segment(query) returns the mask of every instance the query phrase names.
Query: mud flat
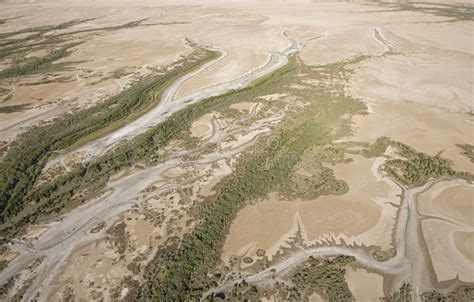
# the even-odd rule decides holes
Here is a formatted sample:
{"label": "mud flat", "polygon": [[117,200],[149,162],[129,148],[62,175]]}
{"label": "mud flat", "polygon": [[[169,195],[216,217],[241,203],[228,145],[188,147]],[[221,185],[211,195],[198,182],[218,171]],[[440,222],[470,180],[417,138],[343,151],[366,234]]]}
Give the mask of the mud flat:
{"label": "mud flat", "polygon": [[191,126],[191,136],[196,137],[202,139],[207,139],[211,137],[213,132],[213,128],[212,121],[214,117],[215,116],[211,113],[210,113],[203,116],[194,122]]}
{"label": "mud flat", "polygon": [[[461,150],[455,145],[460,143],[469,144],[474,125],[465,121],[471,117],[464,114],[452,112],[448,112],[437,108],[398,102],[376,102],[372,102],[371,107],[373,112],[365,116],[357,116],[353,118],[354,123],[357,130],[353,137],[347,139],[350,140],[374,142],[378,137],[386,136],[410,146],[420,151],[431,155],[435,155],[442,150],[442,156],[453,161],[453,168],[458,170],[467,171],[472,173],[474,170],[474,164],[465,156],[461,154]],[[385,123],[386,127],[373,127],[381,123]]]}
{"label": "mud flat", "polygon": [[250,205],[241,210],[231,226],[224,248],[223,258],[227,261],[234,255],[255,257],[258,249],[264,249],[269,260],[300,229],[307,246],[326,244],[372,247],[376,246],[386,250],[393,247],[392,235],[398,210],[394,205],[401,203],[398,195],[402,192],[396,185],[378,175],[377,167],[384,162],[379,159],[372,160],[357,155],[354,161],[348,164],[339,164],[334,167],[336,177],[345,180],[349,186],[349,192],[341,196],[322,196],[315,200],[304,201],[300,200],[287,201],[280,199],[277,193],[270,194],[269,198],[254,205]]}
{"label": "mud flat", "polygon": [[[463,156],[456,144],[469,144],[474,127],[470,113],[473,109],[471,99],[473,80],[470,67],[472,63],[472,49],[468,50],[462,40],[451,43],[448,33],[459,27],[464,31],[471,26],[458,24],[451,26],[440,24],[436,26],[447,35],[440,39],[434,39],[431,33],[422,39],[420,28],[425,28],[423,24],[413,25],[413,34],[409,34],[393,26],[382,29],[386,40],[394,46],[395,51],[389,55],[375,56],[361,62],[349,83],[347,91],[353,96],[361,98],[369,104],[370,110],[368,116],[357,116],[353,120],[357,130],[352,139],[364,141],[372,141],[381,136],[387,136],[429,154],[435,154],[443,150],[443,156],[451,160],[455,169],[473,172],[474,166],[467,157]],[[384,127],[376,127],[372,125],[384,125]],[[406,29],[407,25],[401,27]]]}
{"label": "mud flat", "polygon": [[423,236],[427,246],[427,250],[431,258],[438,282],[447,281],[457,278],[462,281],[467,282],[474,282],[474,277],[472,273],[472,268],[474,264],[474,248],[473,244],[474,232],[474,186],[462,181],[457,181],[453,180],[440,182],[434,185],[427,191],[420,195],[418,207],[422,218],[421,225]]}

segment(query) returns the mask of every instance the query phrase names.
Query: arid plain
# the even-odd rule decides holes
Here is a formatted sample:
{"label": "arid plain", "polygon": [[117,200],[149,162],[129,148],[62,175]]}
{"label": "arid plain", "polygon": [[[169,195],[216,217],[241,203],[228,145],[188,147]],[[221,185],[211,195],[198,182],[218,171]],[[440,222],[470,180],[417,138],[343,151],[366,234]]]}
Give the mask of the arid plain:
{"label": "arid plain", "polygon": [[184,301],[224,299],[234,301],[474,301],[474,34],[474,3],[445,1],[217,1],[9,1],[0,1],[0,301]]}

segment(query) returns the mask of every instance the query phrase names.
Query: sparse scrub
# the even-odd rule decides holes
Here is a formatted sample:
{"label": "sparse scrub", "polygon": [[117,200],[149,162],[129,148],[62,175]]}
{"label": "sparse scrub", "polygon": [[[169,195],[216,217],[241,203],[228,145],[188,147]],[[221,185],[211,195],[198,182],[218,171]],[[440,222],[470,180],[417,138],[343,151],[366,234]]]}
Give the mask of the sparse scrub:
{"label": "sparse scrub", "polygon": [[0,79],[5,79],[37,73],[42,73],[56,69],[61,67],[63,68],[68,65],[63,63],[57,65],[51,64],[54,62],[68,56],[73,52],[68,49],[70,49],[80,44],[81,43],[72,43],[62,47],[62,48],[51,51],[49,54],[43,57],[29,59],[25,63],[21,64],[13,65],[1,71],[0,72]]}
{"label": "sparse scrub", "polygon": [[443,3],[416,2],[412,3],[408,2],[401,3],[383,2],[378,2],[381,4],[387,5],[396,9],[404,11],[411,11],[435,15],[440,17],[444,17],[453,18],[453,21],[470,21],[474,20],[474,7],[469,4],[463,4],[457,3],[453,4]]}
{"label": "sparse scrub", "polygon": [[436,291],[425,292],[421,296],[421,301],[426,302],[431,302],[435,301],[440,302],[469,302],[474,300],[474,287],[472,286],[462,285],[457,288],[453,291],[446,295],[444,295]]}
{"label": "sparse scrub", "polygon": [[[76,25],[94,20],[95,19],[85,19],[81,20],[74,20],[55,25],[29,28],[14,32],[0,33],[0,60],[10,56],[15,55],[21,57],[20,61],[15,65],[10,67],[8,73],[5,73],[6,70],[0,72],[0,78],[4,79],[24,75],[28,71],[32,71],[36,70],[33,66],[42,65],[50,60],[61,53],[65,56],[63,48],[68,46],[63,44],[70,39],[75,39],[78,34],[84,34],[105,31],[113,31],[140,26],[146,19],[142,19],[119,25],[79,30],[67,32],[48,34],[54,31],[62,30],[72,27]],[[26,54],[49,46],[54,44],[58,49],[53,51],[45,57],[41,58],[28,59],[24,58]],[[27,33],[32,33],[25,37],[16,39],[10,38],[17,35]],[[57,60],[63,56],[59,56]]]}
{"label": "sparse scrub", "polygon": [[382,302],[411,302],[413,301],[411,285],[409,283],[403,282],[399,289],[387,297],[381,298]]}
{"label": "sparse scrub", "polygon": [[456,146],[462,150],[462,154],[469,158],[471,162],[473,162],[474,164],[474,146],[469,144],[457,144]]}
{"label": "sparse scrub", "polygon": [[13,288],[15,284],[15,280],[14,277],[12,277],[8,279],[7,282],[1,285],[0,286],[0,298],[4,298],[9,291]]}

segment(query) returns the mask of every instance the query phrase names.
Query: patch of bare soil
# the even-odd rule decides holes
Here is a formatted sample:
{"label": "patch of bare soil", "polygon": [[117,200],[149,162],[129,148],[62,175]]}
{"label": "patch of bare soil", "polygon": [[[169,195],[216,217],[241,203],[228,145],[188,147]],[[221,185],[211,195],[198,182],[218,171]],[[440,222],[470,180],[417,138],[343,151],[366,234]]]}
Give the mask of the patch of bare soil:
{"label": "patch of bare soil", "polygon": [[349,267],[346,271],[345,278],[351,292],[354,296],[357,301],[378,301],[382,297],[384,297],[383,284],[383,277],[375,273],[368,272],[367,270],[360,268]]}

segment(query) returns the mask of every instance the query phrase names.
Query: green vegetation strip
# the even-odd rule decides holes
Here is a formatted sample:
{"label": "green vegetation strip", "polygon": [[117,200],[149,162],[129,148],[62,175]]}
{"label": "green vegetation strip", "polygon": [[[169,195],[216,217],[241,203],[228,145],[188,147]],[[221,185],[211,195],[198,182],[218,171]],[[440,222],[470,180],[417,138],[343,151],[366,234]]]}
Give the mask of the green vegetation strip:
{"label": "green vegetation strip", "polygon": [[28,106],[30,104],[21,104],[23,105],[18,105],[6,106],[0,107],[0,113],[8,113],[19,112],[24,110],[24,107]]}
{"label": "green vegetation strip", "polygon": [[[79,24],[93,20],[94,19],[86,19],[84,20],[76,20],[68,21],[63,23],[45,26],[43,26],[28,28],[17,31],[12,32],[0,33],[0,39],[6,39],[16,35],[27,33],[37,33],[44,34],[52,31],[65,29]],[[6,40],[7,42],[11,41],[16,42],[20,40],[21,39],[14,39],[12,40]]]}
{"label": "green vegetation strip", "polygon": [[[14,59],[14,64],[10,67],[0,72],[0,79],[5,79],[41,72],[46,72],[51,71],[51,63],[67,56],[71,53],[68,49],[83,42],[78,42],[66,44],[66,37],[71,37],[75,38],[75,35],[104,31],[113,31],[140,26],[146,19],[134,21],[119,25],[87,29],[58,33],[51,33],[55,31],[67,29],[76,25],[94,20],[95,19],[85,19],[81,20],[74,20],[55,25],[37,27],[25,29],[13,32],[3,33],[0,34],[0,60],[10,56]],[[26,58],[26,54],[49,47],[53,45],[57,48],[49,52],[46,56],[40,57]],[[32,33],[24,38],[11,39],[14,35]],[[57,64],[55,68],[64,67],[64,64]]]}
{"label": "green vegetation strip", "polygon": [[382,302],[410,302],[414,301],[431,302],[435,301],[438,302],[467,302],[474,301],[474,287],[471,285],[461,285],[451,292],[445,295],[438,292],[434,290],[429,292],[425,292],[418,297],[415,297],[413,292],[412,287],[409,283],[403,282],[399,289],[394,292],[390,295],[381,299]]}
{"label": "green vegetation strip", "polygon": [[431,14],[436,16],[443,17],[453,18],[452,22],[453,21],[470,21],[474,20],[474,6],[471,4],[454,3],[454,4],[443,3],[417,2],[400,2],[396,3],[392,2],[384,2],[382,1],[378,4],[384,4],[402,11],[413,11],[422,13]]}
{"label": "green vegetation strip", "polygon": [[21,64],[15,64],[5,69],[0,71],[0,79],[6,79],[26,75],[43,72],[47,72],[52,70],[60,66],[64,68],[64,64],[56,64],[58,65],[51,64],[54,62],[65,57],[69,56],[72,52],[70,49],[82,43],[72,43],[64,46],[58,49],[52,51],[44,57],[37,57],[29,59],[25,62]]}
{"label": "green vegetation strip", "polygon": [[[59,35],[52,34],[47,36],[45,34],[58,30],[62,30],[94,19],[85,19],[83,20],[74,20],[54,25],[29,28],[13,32],[4,33],[0,34],[0,59],[3,59],[11,55],[17,55],[15,58],[15,62],[19,60],[18,55],[35,51],[52,44],[64,43],[65,41],[59,38]],[[7,39],[13,36],[26,33],[32,33],[26,37],[13,39]]]}
{"label": "green vegetation strip", "polygon": [[[166,74],[147,77],[123,92],[98,105],[66,116],[57,120],[50,125],[35,128],[21,136],[19,145],[11,149],[0,164],[0,219],[2,223],[20,212],[31,198],[40,199],[52,189],[62,192],[68,192],[66,182],[61,185],[57,183],[51,184],[47,189],[33,192],[28,199],[27,194],[32,191],[33,185],[50,155],[55,151],[67,148],[81,139],[88,136],[117,122],[132,115],[136,116],[138,111],[142,113],[158,100],[164,88],[180,76],[215,58],[219,54],[205,50],[201,50],[188,58],[182,60],[179,65]],[[94,170],[94,165],[88,169]],[[80,177],[89,175],[77,175],[73,174]]]}

